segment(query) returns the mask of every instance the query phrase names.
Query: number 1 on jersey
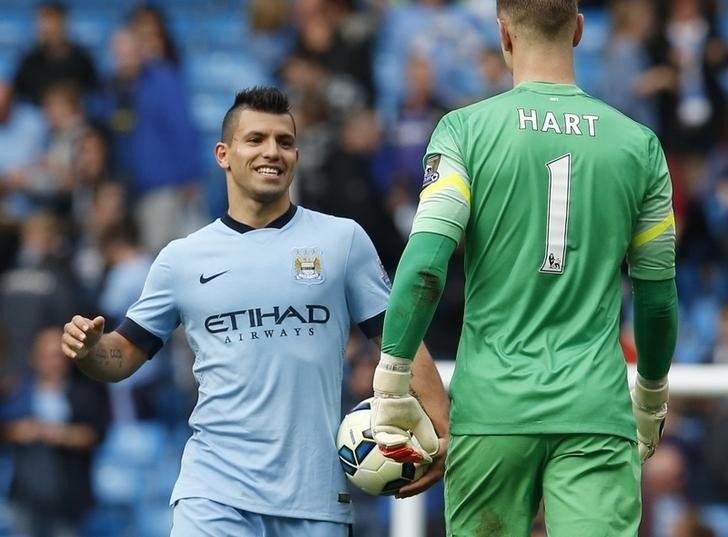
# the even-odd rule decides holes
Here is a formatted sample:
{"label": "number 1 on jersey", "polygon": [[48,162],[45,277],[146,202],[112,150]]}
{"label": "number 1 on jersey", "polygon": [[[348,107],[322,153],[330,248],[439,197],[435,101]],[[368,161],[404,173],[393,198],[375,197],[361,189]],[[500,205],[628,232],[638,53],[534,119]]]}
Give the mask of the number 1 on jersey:
{"label": "number 1 on jersey", "polygon": [[546,246],[544,260],[539,271],[544,273],[563,274],[565,258],[569,207],[569,195],[571,175],[571,154],[567,154],[545,164],[549,173],[549,194],[547,214]]}

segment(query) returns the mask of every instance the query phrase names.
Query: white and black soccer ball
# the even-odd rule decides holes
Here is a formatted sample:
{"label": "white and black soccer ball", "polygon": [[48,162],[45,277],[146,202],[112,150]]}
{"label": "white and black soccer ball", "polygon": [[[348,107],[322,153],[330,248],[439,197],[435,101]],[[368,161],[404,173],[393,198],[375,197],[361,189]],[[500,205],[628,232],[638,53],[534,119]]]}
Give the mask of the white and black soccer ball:
{"label": "white and black soccer ball", "polygon": [[360,489],[372,495],[393,495],[403,486],[420,478],[428,468],[429,463],[400,463],[385,457],[374,440],[370,427],[371,403],[373,397],[362,401],[354,407],[344,416],[339,428],[337,438],[338,455],[343,469],[350,482]]}

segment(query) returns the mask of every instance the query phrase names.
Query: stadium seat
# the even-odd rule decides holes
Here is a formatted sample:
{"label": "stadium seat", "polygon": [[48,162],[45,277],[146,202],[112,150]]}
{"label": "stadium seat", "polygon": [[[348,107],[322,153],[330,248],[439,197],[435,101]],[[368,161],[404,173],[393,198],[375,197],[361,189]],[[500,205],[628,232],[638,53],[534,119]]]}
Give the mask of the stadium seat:
{"label": "stadium seat", "polygon": [[715,533],[715,537],[728,537],[728,504],[709,504],[701,507],[701,517],[704,523],[708,525]]}
{"label": "stadium seat", "polygon": [[8,46],[0,46],[0,80],[11,80],[17,67],[17,64],[19,60],[19,53],[16,47]]}
{"label": "stadium seat", "polygon": [[92,484],[95,495],[102,505],[120,506],[133,504],[143,490],[145,473],[156,467],[166,448],[168,434],[165,426],[155,422],[140,422],[138,423],[117,423],[112,425],[105,440],[99,448],[93,461],[92,474]]}
{"label": "stadium seat", "polygon": [[242,11],[238,9],[228,12],[214,13],[206,15],[201,22],[206,39],[206,44],[210,49],[225,50],[232,52],[238,51],[243,54],[246,45],[247,21]]}
{"label": "stadium seat", "polygon": [[134,537],[168,537],[172,526],[172,511],[166,500],[164,503],[152,504],[146,505],[136,511],[134,517]]}
{"label": "stadium seat", "polygon": [[163,424],[152,421],[144,421],[140,422],[116,423],[111,426],[106,438],[99,451],[109,457],[117,457],[126,464],[142,467],[146,467],[156,464],[165,447],[168,433],[166,428]]}
{"label": "stadium seat", "polygon": [[601,55],[582,51],[577,47],[574,57],[577,84],[585,91],[591,94],[595,93],[598,89],[602,72],[602,68]]}
{"label": "stadium seat", "polygon": [[585,30],[581,41],[576,50],[583,53],[601,55],[607,43],[611,29],[611,19],[609,14],[605,9],[593,8],[581,10],[584,16],[584,22]]}
{"label": "stadium seat", "polygon": [[235,93],[235,88],[230,88],[229,90],[221,91],[209,91],[199,90],[193,94],[191,106],[193,116],[199,128],[202,132],[203,136],[208,133],[214,134],[219,137],[218,133],[225,113],[232,103]]}
{"label": "stadium seat", "polygon": [[28,37],[34,35],[34,13],[32,9],[24,8],[15,8],[3,7],[0,17],[0,46],[16,47],[22,51],[27,49],[30,45]]}
{"label": "stadium seat", "polygon": [[717,23],[718,31],[723,40],[728,42],[728,6],[723,10],[719,11],[717,18]]}
{"label": "stadium seat", "polygon": [[0,500],[0,537],[17,537],[13,531],[10,508],[8,504],[3,497]]}
{"label": "stadium seat", "polygon": [[69,30],[73,39],[86,47],[91,51],[95,51],[100,48],[107,48],[109,39],[115,29],[121,25],[123,14],[117,11],[109,9],[99,10],[83,9],[85,10],[76,10],[70,14],[68,24]]}
{"label": "stadium seat", "polygon": [[263,70],[253,58],[247,58],[244,52],[235,53],[219,51],[197,53],[188,57],[185,61],[185,70],[189,86],[194,93],[207,90],[235,92],[247,86],[262,84],[267,84],[271,82],[271,76]]}
{"label": "stadium seat", "polygon": [[86,518],[82,525],[79,533],[79,537],[125,537],[129,535],[132,528],[132,520],[130,512],[127,508],[104,505],[100,505],[93,508]]}
{"label": "stadium seat", "polygon": [[97,456],[94,461],[92,467],[92,489],[95,497],[102,507],[113,506],[120,507],[132,505],[142,490],[142,481],[143,472],[139,468],[132,465],[126,465],[121,461],[105,456]]}

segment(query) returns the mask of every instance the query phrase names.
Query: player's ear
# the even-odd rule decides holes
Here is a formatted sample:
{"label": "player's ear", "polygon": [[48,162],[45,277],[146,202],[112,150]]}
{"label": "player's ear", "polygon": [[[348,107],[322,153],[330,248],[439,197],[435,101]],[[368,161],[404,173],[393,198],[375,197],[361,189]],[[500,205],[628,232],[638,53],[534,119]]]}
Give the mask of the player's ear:
{"label": "player's ear", "polygon": [[497,21],[499,29],[499,33],[501,44],[502,49],[504,53],[508,53],[512,52],[512,41],[508,24],[506,20],[498,17]]}
{"label": "player's ear", "polygon": [[576,20],[576,26],[572,42],[573,47],[576,47],[580,42],[583,35],[584,23],[584,18],[583,14],[579,13]]}
{"label": "player's ear", "polygon": [[223,142],[217,142],[214,149],[215,153],[215,158],[219,166],[224,169],[229,169],[228,156],[228,146]]}

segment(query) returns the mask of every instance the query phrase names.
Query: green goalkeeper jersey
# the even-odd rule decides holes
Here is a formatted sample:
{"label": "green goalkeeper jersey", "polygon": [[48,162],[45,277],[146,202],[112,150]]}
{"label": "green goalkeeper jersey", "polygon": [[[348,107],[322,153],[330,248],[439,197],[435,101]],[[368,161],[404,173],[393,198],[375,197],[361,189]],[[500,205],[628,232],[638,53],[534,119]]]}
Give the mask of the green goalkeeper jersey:
{"label": "green goalkeeper jersey", "polygon": [[625,360],[619,342],[621,302],[621,266],[626,257],[631,277],[649,280],[674,278],[675,238],[671,183],[664,155],[653,132],[570,84],[524,83],[508,92],[446,114],[434,131],[425,158],[425,182],[412,233],[433,232],[464,241],[466,278],[464,319],[452,383],[451,433],[460,434],[604,433],[636,438],[627,385]]}

